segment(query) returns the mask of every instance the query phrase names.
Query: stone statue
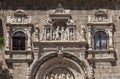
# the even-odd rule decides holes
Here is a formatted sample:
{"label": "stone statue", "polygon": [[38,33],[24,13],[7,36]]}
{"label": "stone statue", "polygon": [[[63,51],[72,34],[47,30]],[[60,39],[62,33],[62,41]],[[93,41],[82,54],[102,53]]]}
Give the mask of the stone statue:
{"label": "stone statue", "polygon": [[68,40],[69,30],[67,27],[64,34],[64,40]]}
{"label": "stone statue", "polygon": [[70,40],[73,40],[74,39],[74,35],[73,30],[74,29],[70,30],[69,37],[70,35]]}
{"label": "stone statue", "polygon": [[52,38],[54,40],[56,40],[56,33],[57,32],[53,31]]}
{"label": "stone statue", "polygon": [[54,39],[59,40],[60,38],[60,34],[59,36],[60,30],[60,26],[57,26],[56,30],[55,34],[56,32],[56,38]]}
{"label": "stone statue", "polygon": [[84,41],[85,41],[85,26],[83,25],[81,25],[81,40]]}
{"label": "stone statue", "polygon": [[64,27],[62,27],[61,30],[61,40],[64,40],[64,34],[65,30],[64,32]]}
{"label": "stone statue", "polygon": [[51,36],[50,31],[48,28],[46,35],[46,40],[50,40],[50,34]]}
{"label": "stone statue", "polygon": [[80,36],[79,32],[77,32],[75,33],[76,39],[76,40],[80,40],[81,37]]}

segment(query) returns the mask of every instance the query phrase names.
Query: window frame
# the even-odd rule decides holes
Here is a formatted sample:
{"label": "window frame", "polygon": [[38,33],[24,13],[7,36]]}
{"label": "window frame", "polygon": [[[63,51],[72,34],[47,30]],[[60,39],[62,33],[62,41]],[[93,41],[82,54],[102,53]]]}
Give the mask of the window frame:
{"label": "window frame", "polygon": [[[26,34],[22,31],[17,31],[12,34],[11,47],[12,47],[11,50],[16,51],[25,51],[26,49]],[[17,34],[18,33],[21,33],[25,35],[23,36],[22,37],[24,37],[24,49],[21,49],[19,46],[18,49],[12,49],[14,48],[13,45],[13,38],[16,37],[18,37],[13,35]],[[21,36],[18,36],[20,39]],[[21,41],[23,41],[22,39]]]}
{"label": "window frame", "polygon": [[[106,31],[102,30],[97,30],[99,31],[94,32],[93,38],[93,42],[94,50],[106,50],[108,49],[109,42],[108,44],[109,39],[108,41],[109,37],[108,39],[108,33],[107,35]],[[106,41],[106,45],[103,49],[102,46],[99,46],[98,49],[96,47],[95,41],[95,37],[96,33],[98,33],[99,32],[103,32],[101,33],[105,34],[106,39],[105,37],[105,39],[100,38],[97,40],[101,40],[100,41],[100,45],[102,45],[102,42],[101,41],[104,40]],[[101,36],[102,36],[102,35],[101,34]]]}

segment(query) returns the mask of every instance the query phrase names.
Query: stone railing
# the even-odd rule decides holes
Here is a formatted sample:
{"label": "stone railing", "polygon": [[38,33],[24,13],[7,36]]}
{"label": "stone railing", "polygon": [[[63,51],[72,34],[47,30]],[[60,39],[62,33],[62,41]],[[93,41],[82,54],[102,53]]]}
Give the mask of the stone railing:
{"label": "stone railing", "polygon": [[93,15],[89,15],[88,18],[88,22],[91,23],[111,23],[112,21],[112,17],[110,16],[105,17],[103,16],[98,16],[100,17]]}
{"label": "stone railing", "polygon": [[27,24],[31,23],[31,16],[23,17],[19,17],[11,16],[7,16],[6,20],[7,18],[7,23],[10,24]]}

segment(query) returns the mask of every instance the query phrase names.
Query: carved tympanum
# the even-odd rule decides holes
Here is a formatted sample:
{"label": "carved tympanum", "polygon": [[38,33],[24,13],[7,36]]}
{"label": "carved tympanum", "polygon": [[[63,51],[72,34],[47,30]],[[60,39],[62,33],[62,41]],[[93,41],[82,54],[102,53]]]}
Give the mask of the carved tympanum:
{"label": "carved tympanum", "polygon": [[68,70],[63,68],[58,68],[54,69],[47,74],[45,78],[46,79],[74,79],[74,77],[72,73]]}

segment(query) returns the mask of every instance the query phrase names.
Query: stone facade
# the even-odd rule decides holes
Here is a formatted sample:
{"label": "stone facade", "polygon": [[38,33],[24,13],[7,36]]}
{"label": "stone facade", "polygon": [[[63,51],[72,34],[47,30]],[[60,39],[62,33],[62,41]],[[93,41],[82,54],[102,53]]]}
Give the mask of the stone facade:
{"label": "stone facade", "polygon": [[120,57],[119,53],[120,45],[119,39],[120,39],[119,33],[120,27],[120,0],[71,0],[67,1],[63,0],[33,0],[35,1],[29,0],[0,0],[0,24],[3,29],[0,33],[2,34],[5,39],[5,44],[1,52],[1,60],[3,64],[0,65],[0,79],[120,79]]}

